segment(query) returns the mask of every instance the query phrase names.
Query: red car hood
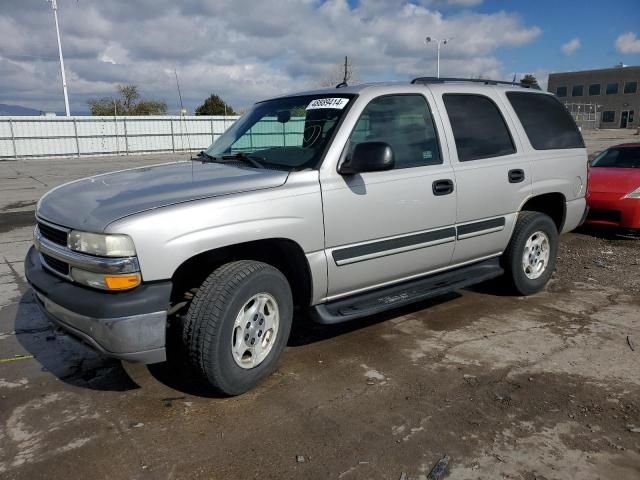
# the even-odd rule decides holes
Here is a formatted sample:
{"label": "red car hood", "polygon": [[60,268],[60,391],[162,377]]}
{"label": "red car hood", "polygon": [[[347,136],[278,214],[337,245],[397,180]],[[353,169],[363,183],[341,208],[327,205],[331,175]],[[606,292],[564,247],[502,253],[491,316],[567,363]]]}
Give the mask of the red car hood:
{"label": "red car hood", "polygon": [[597,167],[589,169],[588,190],[595,193],[613,193],[626,194],[631,192],[640,187],[640,169],[636,168],[618,168]]}

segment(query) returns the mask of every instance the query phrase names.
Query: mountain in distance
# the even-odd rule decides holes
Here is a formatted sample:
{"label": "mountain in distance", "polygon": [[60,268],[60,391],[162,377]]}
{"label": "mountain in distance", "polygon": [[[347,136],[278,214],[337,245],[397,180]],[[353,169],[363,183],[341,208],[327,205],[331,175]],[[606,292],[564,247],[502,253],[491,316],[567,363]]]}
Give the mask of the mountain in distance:
{"label": "mountain in distance", "polygon": [[[20,105],[4,104],[0,103],[0,116],[38,116],[42,115],[45,111],[35,109],[21,106]],[[55,112],[57,116],[63,116],[66,114],[63,112]],[[80,112],[75,115],[87,115],[88,112]]]}
{"label": "mountain in distance", "polygon": [[15,116],[24,115],[41,115],[41,111],[34,109],[21,106],[17,105],[4,104],[0,104],[0,115],[17,115]]}

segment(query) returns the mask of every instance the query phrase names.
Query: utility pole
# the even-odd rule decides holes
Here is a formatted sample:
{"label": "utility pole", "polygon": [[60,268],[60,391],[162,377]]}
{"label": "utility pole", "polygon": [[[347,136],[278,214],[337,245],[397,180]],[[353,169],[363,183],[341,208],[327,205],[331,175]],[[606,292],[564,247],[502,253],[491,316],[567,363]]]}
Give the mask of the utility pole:
{"label": "utility pole", "polygon": [[453,37],[449,37],[441,40],[428,36],[425,39],[425,46],[432,42],[436,42],[437,46],[437,78],[440,78],[440,55],[441,45],[445,45],[453,39]]}
{"label": "utility pole", "polygon": [[64,97],[65,107],[66,116],[70,116],[69,102],[68,97],[64,63],[60,35],[59,28],[57,12],[57,0],[46,0],[50,2],[52,10],[54,15],[57,38],[58,47],[62,82]]}

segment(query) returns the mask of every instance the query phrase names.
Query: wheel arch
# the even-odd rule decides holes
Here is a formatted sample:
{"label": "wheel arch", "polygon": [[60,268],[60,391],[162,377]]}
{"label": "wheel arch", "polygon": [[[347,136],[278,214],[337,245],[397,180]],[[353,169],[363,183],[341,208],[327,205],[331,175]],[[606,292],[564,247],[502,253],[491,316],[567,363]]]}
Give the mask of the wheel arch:
{"label": "wheel arch", "polygon": [[218,267],[226,263],[237,260],[254,260],[263,262],[273,266],[282,272],[289,282],[292,292],[295,306],[300,307],[310,306],[313,288],[313,280],[310,267],[302,247],[295,241],[285,238],[269,238],[230,245],[205,251],[188,258],[180,264],[171,277],[173,284],[171,299],[173,305],[184,300],[184,294],[194,288],[199,287],[209,274]]}
{"label": "wheel arch", "polygon": [[565,195],[559,192],[550,192],[548,193],[540,194],[530,197],[524,202],[519,211],[534,211],[548,215],[554,222],[559,232],[562,232],[566,217],[566,199]]}

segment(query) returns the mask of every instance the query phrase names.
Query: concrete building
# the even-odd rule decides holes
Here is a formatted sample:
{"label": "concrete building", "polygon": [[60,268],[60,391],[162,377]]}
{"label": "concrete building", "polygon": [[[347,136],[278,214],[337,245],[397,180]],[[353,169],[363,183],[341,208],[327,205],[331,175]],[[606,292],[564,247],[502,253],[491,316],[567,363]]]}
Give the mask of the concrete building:
{"label": "concrete building", "polygon": [[613,68],[549,74],[548,91],[556,94],[572,113],[578,122],[585,128],[585,123],[593,122],[591,127],[600,128],[638,128],[640,124],[640,66],[618,66]]}

